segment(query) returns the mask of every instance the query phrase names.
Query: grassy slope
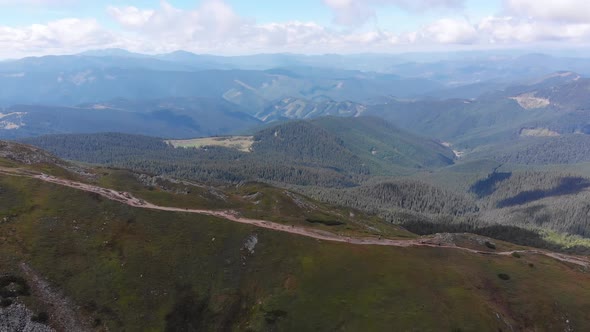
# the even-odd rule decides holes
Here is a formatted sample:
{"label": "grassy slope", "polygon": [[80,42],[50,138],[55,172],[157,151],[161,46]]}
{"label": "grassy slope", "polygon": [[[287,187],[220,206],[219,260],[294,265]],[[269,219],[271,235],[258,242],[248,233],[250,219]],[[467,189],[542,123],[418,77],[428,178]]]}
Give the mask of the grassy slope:
{"label": "grassy slope", "polygon": [[[401,248],[367,247],[333,244],[254,228],[208,217],[135,209],[85,193],[28,179],[0,176],[0,211],[10,218],[1,225],[0,265],[4,271],[14,270],[17,262],[26,261],[80,305],[89,317],[98,318],[112,330],[143,331],[178,330],[190,324],[210,330],[420,330],[509,330],[503,319],[518,330],[563,330],[568,319],[575,331],[590,329],[590,275],[574,267],[546,258],[527,256],[522,258],[477,256],[454,250],[441,250],[434,248]],[[253,254],[244,249],[244,243],[253,234],[257,234],[258,242]],[[507,273],[512,277],[509,281],[499,280],[497,273]]]}
{"label": "grassy slope", "polygon": [[[327,205],[292,192],[265,184],[259,183],[248,183],[238,186],[230,186],[223,188],[200,187],[160,180],[157,186],[147,187],[141,183],[133,173],[125,170],[100,169],[101,177],[94,182],[102,186],[129,192],[136,196],[156,204],[183,208],[200,209],[234,210],[247,217],[309,227],[313,227],[337,233],[364,236],[382,236],[408,238],[416,236],[397,226],[385,223],[376,216],[371,216],[351,208]],[[338,225],[329,225],[335,221]],[[182,193],[175,193],[175,189]]]}

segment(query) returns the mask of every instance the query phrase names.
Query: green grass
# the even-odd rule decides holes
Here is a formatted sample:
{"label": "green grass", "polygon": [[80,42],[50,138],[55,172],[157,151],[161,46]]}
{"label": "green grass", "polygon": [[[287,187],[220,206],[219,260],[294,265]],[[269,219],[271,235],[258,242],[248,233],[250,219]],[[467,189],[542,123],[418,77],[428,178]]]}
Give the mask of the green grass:
{"label": "green grass", "polygon": [[[229,186],[222,188],[200,187],[172,183],[166,181],[162,182],[168,191],[158,187],[149,188],[140,183],[137,177],[130,172],[124,170],[100,169],[101,177],[97,180],[98,185],[123,191],[127,191],[150,202],[164,206],[195,209],[234,210],[239,212],[242,216],[255,219],[260,219],[293,225],[312,227],[348,235],[399,237],[408,238],[416,236],[397,226],[385,223],[379,218],[350,208],[331,206],[276,187],[261,183],[248,183],[238,186]],[[327,225],[323,223],[309,223],[308,220],[337,220],[340,225]],[[181,194],[174,193],[177,189]]]}
{"label": "green grass", "polygon": [[[0,224],[3,243],[0,247],[0,265],[4,271],[19,271],[14,265],[25,260],[77,304],[88,317],[101,320],[110,330],[145,331],[180,330],[185,326],[182,317],[193,317],[192,324],[209,331],[228,330],[244,331],[277,330],[284,331],[337,330],[404,331],[509,330],[496,313],[518,330],[548,330],[565,329],[563,317],[567,316],[575,330],[587,330],[590,325],[590,275],[574,267],[543,257],[528,254],[524,258],[480,256],[455,250],[443,250],[435,248],[400,248],[335,244],[256,228],[210,217],[136,209],[71,189],[26,179],[0,176],[0,205],[16,214],[10,222]],[[244,249],[244,242],[254,234],[259,240],[253,254]],[[502,273],[509,274],[510,280],[501,280],[496,276]]]}
{"label": "green grass", "polygon": [[4,167],[13,168],[18,166],[18,164],[17,163],[7,159],[1,158],[0,159],[0,167]]}
{"label": "green grass", "polygon": [[569,234],[560,233],[548,230],[542,230],[538,231],[541,233],[543,239],[549,242],[560,246],[566,249],[575,247],[580,246],[578,247],[583,247],[590,248],[590,239],[581,236]]}

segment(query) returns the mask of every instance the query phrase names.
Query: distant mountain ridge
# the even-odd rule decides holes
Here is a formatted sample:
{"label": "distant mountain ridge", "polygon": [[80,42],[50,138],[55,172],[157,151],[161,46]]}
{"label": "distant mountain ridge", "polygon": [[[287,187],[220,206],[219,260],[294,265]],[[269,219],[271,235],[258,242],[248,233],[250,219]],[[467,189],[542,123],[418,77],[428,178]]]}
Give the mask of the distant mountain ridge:
{"label": "distant mountain ridge", "polygon": [[241,130],[259,125],[260,121],[246,113],[237,106],[222,99],[206,98],[193,98],[189,99],[175,98],[135,101],[122,99],[105,102],[83,104],[75,107],[42,106],[34,105],[18,105],[7,108],[0,112],[0,138],[7,138],[12,139],[51,134],[76,133],[116,132],[122,132],[134,134],[150,134],[156,136],[172,138],[184,138],[228,134]]}
{"label": "distant mountain ridge", "polygon": [[404,78],[396,75],[338,69],[319,69],[314,67],[296,66],[277,67],[273,70],[249,70],[210,66],[196,66],[153,58],[74,56],[49,56],[40,58],[28,58],[16,61],[0,62],[0,105],[31,104],[70,106],[119,98],[129,99],[162,98],[222,98],[258,113],[268,103],[287,97],[293,97],[310,99],[321,98],[343,101],[348,100],[359,102],[384,95],[408,97],[418,94],[425,89],[434,90],[443,87],[440,83],[428,79]]}

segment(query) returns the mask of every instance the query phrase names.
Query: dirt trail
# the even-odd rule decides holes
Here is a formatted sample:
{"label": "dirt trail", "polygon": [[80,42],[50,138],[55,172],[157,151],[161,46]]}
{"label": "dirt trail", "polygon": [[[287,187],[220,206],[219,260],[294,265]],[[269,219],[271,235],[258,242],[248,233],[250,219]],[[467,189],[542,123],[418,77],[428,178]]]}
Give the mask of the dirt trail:
{"label": "dirt trail", "polygon": [[17,174],[0,170],[0,173],[25,176],[35,178],[47,182],[98,194],[110,200],[116,201],[133,207],[154,210],[175,212],[192,213],[217,217],[235,222],[311,238],[321,240],[359,245],[372,245],[402,247],[421,247],[450,248],[480,254],[499,256],[508,256],[514,253],[544,255],[560,261],[574,264],[590,268],[590,258],[556,253],[543,250],[523,250],[504,252],[494,252],[472,249],[453,245],[432,243],[431,239],[427,238],[417,239],[389,239],[363,238],[344,236],[320,230],[291,225],[285,225],[279,223],[242,217],[236,211],[227,211],[188,209],[155,205],[133,196],[129,193],[59,178],[43,174]]}

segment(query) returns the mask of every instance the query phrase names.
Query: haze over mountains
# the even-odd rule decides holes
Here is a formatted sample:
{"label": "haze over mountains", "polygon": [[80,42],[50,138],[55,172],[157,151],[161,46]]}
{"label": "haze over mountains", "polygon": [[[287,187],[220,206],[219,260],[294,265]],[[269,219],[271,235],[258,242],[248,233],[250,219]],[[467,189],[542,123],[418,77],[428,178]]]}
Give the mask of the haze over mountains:
{"label": "haze over mountains", "polygon": [[[590,74],[590,60],[582,58],[559,58],[539,54],[517,55],[486,53],[459,53],[449,59],[438,59],[436,54],[417,62],[408,55],[335,55],[313,56],[274,54],[233,57],[208,56],[182,52],[150,56],[117,49],[109,49],[68,56],[50,56],[0,62],[0,103],[3,107],[0,123],[0,137],[11,138],[57,133],[114,131],[177,138],[228,134],[251,128],[262,122],[290,119],[305,119],[328,115],[345,116],[373,115],[382,117],[415,133],[459,144],[468,138],[473,145],[472,132],[477,132],[478,139],[513,135],[525,128],[543,128],[563,133],[585,131],[579,120],[588,104],[585,75]],[[82,114],[93,122],[92,129],[77,125]]]}

